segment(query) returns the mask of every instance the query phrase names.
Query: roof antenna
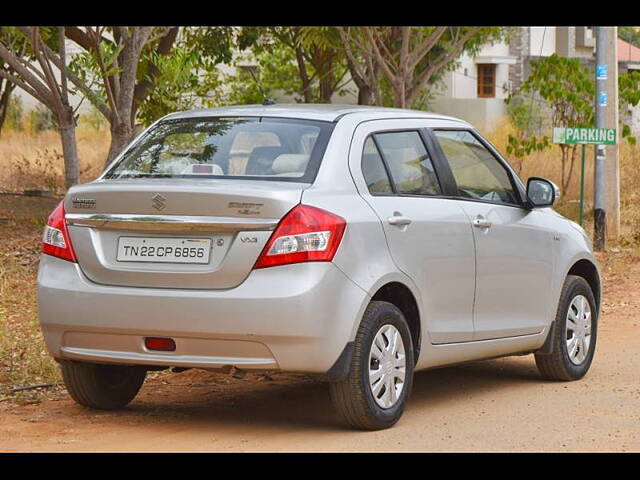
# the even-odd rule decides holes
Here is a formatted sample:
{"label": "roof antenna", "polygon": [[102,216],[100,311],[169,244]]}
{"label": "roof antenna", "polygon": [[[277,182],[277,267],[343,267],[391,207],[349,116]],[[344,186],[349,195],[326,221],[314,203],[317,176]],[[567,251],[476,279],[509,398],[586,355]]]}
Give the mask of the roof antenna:
{"label": "roof antenna", "polygon": [[273,105],[276,103],[274,99],[268,97],[266,93],[262,87],[259,81],[256,77],[254,71],[253,67],[249,67],[248,70],[264,98],[262,105],[266,106]]}

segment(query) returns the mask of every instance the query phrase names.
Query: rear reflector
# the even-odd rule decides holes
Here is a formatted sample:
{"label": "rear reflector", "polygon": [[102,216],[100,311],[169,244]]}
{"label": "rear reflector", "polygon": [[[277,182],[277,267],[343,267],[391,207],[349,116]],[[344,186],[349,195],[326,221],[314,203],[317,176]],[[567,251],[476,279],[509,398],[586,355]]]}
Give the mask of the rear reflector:
{"label": "rear reflector", "polygon": [[163,351],[176,351],[176,345],[174,340],[170,338],[152,337],[145,337],[145,346],[148,350]]}

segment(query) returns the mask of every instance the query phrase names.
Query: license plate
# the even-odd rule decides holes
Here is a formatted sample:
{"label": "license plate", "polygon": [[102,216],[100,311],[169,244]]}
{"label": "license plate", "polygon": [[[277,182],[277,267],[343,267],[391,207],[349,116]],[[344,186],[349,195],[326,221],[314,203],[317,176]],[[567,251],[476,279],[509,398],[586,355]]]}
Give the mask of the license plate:
{"label": "license plate", "polygon": [[120,237],[118,242],[117,261],[136,262],[171,263],[198,264],[205,264],[209,263],[211,248],[211,239],[187,238],[125,237]]}

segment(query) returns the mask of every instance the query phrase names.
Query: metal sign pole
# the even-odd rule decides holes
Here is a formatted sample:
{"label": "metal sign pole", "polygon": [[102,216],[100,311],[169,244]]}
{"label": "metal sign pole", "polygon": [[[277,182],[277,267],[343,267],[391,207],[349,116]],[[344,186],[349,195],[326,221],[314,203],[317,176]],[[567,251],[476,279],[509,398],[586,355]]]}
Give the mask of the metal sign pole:
{"label": "metal sign pole", "polygon": [[[606,237],[605,176],[605,165],[606,151],[604,145],[600,144],[595,147],[594,180],[594,250],[601,251],[605,249]],[[605,27],[596,27],[596,83],[595,114],[595,127],[599,129],[605,128],[605,111],[607,107],[607,103],[606,80],[607,76],[606,39],[606,34]]]}
{"label": "metal sign pole", "polygon": [[584,193],[585,171],[585,144],[581,144],[581,170],[580,189],[580,193],[579,216],[579,224],[583,227],[584,221]]}

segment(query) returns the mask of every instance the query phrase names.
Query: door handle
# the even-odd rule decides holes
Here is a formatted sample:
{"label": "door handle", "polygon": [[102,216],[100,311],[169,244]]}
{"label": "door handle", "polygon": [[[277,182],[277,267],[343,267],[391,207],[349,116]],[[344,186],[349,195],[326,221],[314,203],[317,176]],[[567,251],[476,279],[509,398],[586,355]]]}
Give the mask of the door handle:
{"label": "door handle", "polygon": [[481,216],[478,216],[477,218],[473,220],[473,226],[477,228],[490,228],[492,224],[492,223]]}
{"label": "door handle", "polygon": [[393,216],[389,217],[387,222],[391,225],[398,226],[402,226],[409,225],[412,221],[412,220],[408,218],[403,216],[400,212],[394,212]]}

